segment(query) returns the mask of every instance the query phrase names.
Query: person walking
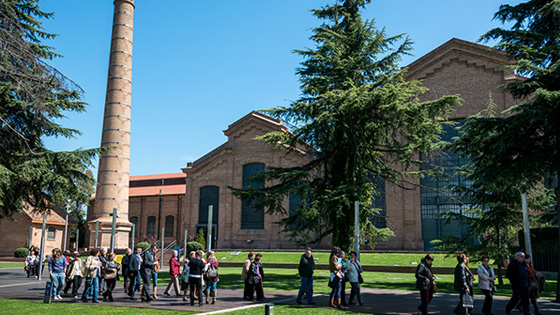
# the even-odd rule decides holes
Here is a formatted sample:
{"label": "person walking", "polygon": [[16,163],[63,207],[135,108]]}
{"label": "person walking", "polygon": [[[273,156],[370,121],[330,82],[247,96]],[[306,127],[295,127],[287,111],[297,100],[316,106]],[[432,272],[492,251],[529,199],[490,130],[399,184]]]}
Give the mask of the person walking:
{"label": "person walking", "polygon": [[[75,251],[73,260],[70,263],[67,269],[67,277],[72,284],[72,295],[76,300],[78,297],[78,291],[81,285],[84,274],[85,265],[83,260],[81,260],[81,254]],[[66,287],[64,293],[67,294]]]}
{"label": "person walking", "polygon": [[306,252],[301,256],[298,268],[298,270],[300,277],[300,288],[296,300],[297,304],[302,304],[302,298],[304,293],[307,292],[308,305],[316,305],[313,299],[313,275],[315,267],[314,259],[312,255],[312,249],[309,247],[307,247]]}
{"label": "person walking", "polygon": [[427,254],[424,258],[421,259],[421,263],[417,266],[415,276],[417,280],[416,283],[416,288],[420,290],[420,294],[421,304],[416,308],[424,315],[428,315],[428,308],[429,304],[433,298],[434,291],[435,285],[435,277],[432,272],[432,266],[434,258],[431,254]]}
{"label": "person walking", "polygon": [[263,255],[258,252],[255,256],[254,260],[251,265],[251,278],[252,278],[251,282],[252,286],[251,293],[251,300],[253,296],[253,292],[257,291],[256,292],[256,301],[263,301],[265,300],[263,283],[264,279],[264,271],[262,263],[262,259]]}
{"label": "person walking", "polygon": [[525,257],[525,265],[527,266],[529,277],[529,298],[535,310],[535,315],[540,315],[538,307],[537,300],[540,296],[541,290],[541,280],[542,276],[536,272],[532,264],[530,255],[526,254]]}
{"label": "person walking", "polygon": [[105,289],[105,267],[107,260],[107,249],[105,248],[101,248],[99,254],[100,267],[99,284],[99,291],[97,292],[103,293]]}
{"label": "person walking", "polygon": [[116,285],[116,281],[118,280],[118,273],[120,269],[120,265],[114,260],[115,256],[115,253],[111,253],[107,256],[107,260],[105,266],[105,274],[106,290],[103,294],[103,301],[107,301],[113,302],[113,295],[112,293]]}
{"label": "person walking", "polygon": [[346,254],[343,250],[341,258],[342,267],[341,271],[343,272],[344,276],[341,281],[341,305],[344,306],[349,306],[346,302],[346,284],[348,281],[347,274],[346,276],[347,270]]}
{"label": "person walking", "polygon": [[206,304],[210,303],[209,302],[209,297],[212,297],[212,304],[215,304],[217,296],[217,283],[219,280],[218,270],[219,266],[218,260],[215,257],[215,251],[209,251],[207,256],[208,258],[206,264],[208,267],[205,274],[206,288],[204,292],[206,300]]}
{"label": "person walking", "polygon": [[180,264],[178,258],[178,254],[177,250],[173,250],[172,255],[172,256],[169,262],[170,270],[170,282],[165,291],[164,290],[164,295],[170,297],[168,296],[172,296],[169,293],[172,287],[174,288],[177,297],[179,297],[180,296],[179,291],[179,284]]}
{"label": "person walking", "polygon": [[35,274],[34,271],[34,263],[36,259],[35,252],[32,247],[32,249],[29,250],[28,255],[26,258],[25,263],[25,269],[27,273],[27,278],[31,277],[30,276]]}
{"label": "person walking", "polygon": [[194,291],[198,292],[199,306],[203,306],[202,299],[202,279],[203,273],[207,270],[207,266],[202,259],[203,257],[203,253],[201,250],[197,250],[195,258],[190,260],[188,265],[190,269],[189,275],[190,295],[190,305],[194,307],[194,298],[195,300]]}
{"label": "person walking", "polygon": [[[329,300],[329,306],[335,308],[346,308],[341,305],[341,282],[344,275],[342,271],[342,252],[339,247],[335,246],[331,252],[329,263],[330,278],[329,285],[332,289]],[[335,306],[335,299],[337,303]]]}
{"label": "person walking", "polygon": [[478,278],[478,287],[483,293],[485,297],[484,303],[482,309],[483,315],[492,315],[493,293],[495,290],[495,286],[494,282],[496,278],[494,270],[489,264],[489,257],[485,255],[482,259],[482,264],[478,266],[477,270]]}
{"label": "person walking", "polygon": [[243,298],[246,300],[252,300],[253,298],[253,294],[251,294],[251,290],[252,286],[249,282],[248,274],[249,274],[251,267],[251,265],[255,255],[253,251],[248,253],[248,257],[244,262],[242,272],[241,279],[244,280],[244,293]]}
{"label": "person walking", "polygon": [[67,264],[65,257],[63,257],[60,248],[56,248],[52,250],[52,255],[48,262],[48,266],[50,277],[52,284],[52,296],[54,300],[62,300],[60,293],[62,290],[65,283],[65,275]]}
{"label": "person walking", "polygon": [[360,280],[362,271],[362,267],[357,258],[357,254],[354,250],[350,254],[350,260],[347,262],[346,273],[348,280],[351,285],[351,290],[349,300],[349,305],[355,305],[354,301],[354,297],[356,297],[359,304],[361,306],[364,304],[361,297],[360,288]]}
{"label": "person walking", "polygon": [[121,262],[122,268],[123,282],[123,286],[125,294],[128,294],[129,279],[130,277],[129,267],[130,259],[132,254],[132,250],[130,248],[126,248],[126,253],[123,257]]}
{"label": "person walking", "polygon": [[157,288],[158,284],[157,284],[160,267],[160,259],[156,256],[158,256],[158,252],[154,252],[154,261],[155,259],[152,276],[153,286],[153,299],[157,300],[159,299],[157,295]]}
{"label": "person walking", "polygon": [[141,295],[141,301],[144,302],[144,301],[149,302],[153,300],[152,296],[149,295],[150,282],[154,268],[155,262],[153,253],[157,248],[156,244],[152,244],[148,250],[146,250],[142,256],[142,264],[140,270],[140,274],[142,278],[142,283],[143,283]]}
{"label": "person walking", "polygon": [[455,269],[454,276],[454,288],[460,295],[460,299],[459,303],[453,312],[456,314],[469,314],[469,309],[472,309],[472,288],[473,290],[472,274],[469,270],[466,264],[468,263],[467,256],[464,254],[458,254],[457,259],[458,263]]}
{"label": "person walking", "polygon": [[130,281],[128,289],[128,294],[131,300],[135,300],[135,294],[138,289],[140,289],[141,283],[140,285],[140,280],[141,276],[140,271],[142,267],[142,259],[141,254],[142,250],[139,246],[135,248],[135,253],[130,256],[129,263],[128,271],[129,273]]}
{"label": "person walking", "polygon": [[85,270],[86,284],[81,299],[83,302],[87,302],[87,296],[90,295],[92,296],[92,303],[99,303],[98,298],[99,281],[100,269],[100,261],[98,257],[99,253],[99,249],[95,248],[90,251],[90,255],[87,259],[85,265]]}
{"label": "person walking", "polygon": [[529,280],[529,272],[527,267],[525,264],[525,254],[522,252],[517,252],[514,259],[509,264],[506,272],[506,276],[510,281],[512,288],[512,296],[506,306],[506,314],[511,314],[511,311],[521,299],[521,304],[522,310],[525,315],[530,315],[529,306],[529,294],[528,290]]}
{"label": "person walking", "polygon": [[188,259],[185,261],[182,273],[181,274],[182,281],[181,284],[181,289],[183,292],[183,301],[188,302],[188,295],[187,295],[189,288],[189,279],[190,269],[189,264],[191,260],[195,258],[197,252],[193,251],[192,250],[189,254]]}

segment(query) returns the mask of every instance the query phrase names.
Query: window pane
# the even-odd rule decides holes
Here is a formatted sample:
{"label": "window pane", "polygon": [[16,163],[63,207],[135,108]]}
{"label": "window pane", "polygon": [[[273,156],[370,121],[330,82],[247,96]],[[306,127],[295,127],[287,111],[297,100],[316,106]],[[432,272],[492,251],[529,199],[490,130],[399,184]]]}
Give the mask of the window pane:
{"label": "window pane", "polygon": [[149,216],[147,222],[147,235],[155,236],[156,224],[156,217],[154,216]]}
{"label": "window pane", "polygon": [[164,237],[173,237],[174,235],[174,216],[166,216],[165,221],[165,232]]}
{"label": "window pane", "polygon": [[[253,207],[248,200],[242,200],[242,208],[241,229],[264,229],[264,207]],[[261,163],[251,163],[243,166],[243,188],[255,188],[257,189],[264,188],[264,181],[252,181],[250,177],[260,172],[263,172],[265,168],[265,165]]]}
{"label": "window pane", "polygon": [[53,227],[49,227],[48,230],[47,235],[47,239],[51,239],[51,240],[55,239],[56,231],[57,230]]}
{"label": "window pane", "polygon": [[214,224],[218,224],[219,206],[219,186],[206,186],[200,188],[199,211],[199,224],[208,224],[208,210],[210,205],[213,205],[212,222]]}
{"label": "window pane", "polygon": [[[134,236],[135,237],[137,237],[138,233],[138,217],[131,217],[129,220],[131,223],[135,225]],[[129,233],[132,233],[132,229],[131,232]]]}

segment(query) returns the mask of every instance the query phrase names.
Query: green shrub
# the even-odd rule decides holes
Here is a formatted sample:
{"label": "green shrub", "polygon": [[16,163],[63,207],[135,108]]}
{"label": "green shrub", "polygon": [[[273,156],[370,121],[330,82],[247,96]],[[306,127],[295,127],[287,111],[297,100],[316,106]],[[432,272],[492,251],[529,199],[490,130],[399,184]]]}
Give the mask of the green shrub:
{"label": "green shrub", "polygon": [[191,251],[204,250],[204,246],[201,243],[194,241],[187,243],[187,256]]}
{"label": "green shrub", "polygon": [[17,248],[14,252],[14,257],[23,258],[27,257],[29,250],[26,248]]}
{"label": "green shrub", "polygon": [[143,251],[144,251],[150,247],[150,244],[146,242],[139,242],[141,243],[137,243],[136,246],[141,248],[142,250]]}
{"label": "green shrub", "polygon": [[200,228],[198,234],[196,242],[200,243],[202,245],[203,251],[206,246],[206,240],[204,234],[204,232],[202,228]]}

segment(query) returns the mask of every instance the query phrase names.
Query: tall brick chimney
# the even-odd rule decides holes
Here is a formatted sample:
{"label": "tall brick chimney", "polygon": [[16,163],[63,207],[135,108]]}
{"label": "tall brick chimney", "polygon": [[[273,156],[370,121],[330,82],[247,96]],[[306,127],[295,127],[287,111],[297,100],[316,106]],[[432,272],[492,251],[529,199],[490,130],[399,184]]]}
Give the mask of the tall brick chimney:
{"label": "tall brick chimney", "polygon": [[103,154],[100,158],[99,163],[94,211],[88,214],[89,238],[89,247],[93,247],[95,243],[95,237],[96,221],[99,221],[98,247],[109,247],[111,242],[112,214],[114,207],[118,212],[118,216],[116,223],[115,248],[124,248],[128,247],[129,233],[132,225],[128,219],[128,200],[130,153],[131,101],[131,84],[133,33],[133,16],[135,5],[133,0],[115,0],[109,65],[101,145],[103,147],[113,147],[110,151]]}

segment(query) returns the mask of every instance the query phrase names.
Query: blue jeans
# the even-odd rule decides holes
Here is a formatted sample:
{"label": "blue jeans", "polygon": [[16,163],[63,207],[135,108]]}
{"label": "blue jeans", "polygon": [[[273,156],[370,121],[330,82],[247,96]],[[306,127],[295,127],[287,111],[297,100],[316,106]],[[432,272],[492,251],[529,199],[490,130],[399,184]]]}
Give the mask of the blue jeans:
{"label": "blue jeans", "polygon": [[98,300],[99,279],[98,277],[94,277],[90,279],[86,279],[86,286],[83,292],[82,296],[82,300],[83,302],[87,302],[87,297],[90,293],[92,296],[92,302],[97,302]]}
{"label": "blue jeans", "polygon": [[333,287],[330,296],[330,298],[340,299],[341,297],[341,279],[336,276],[335,275],[332,281],[333,285]]}
{"label": "blue jeans", "polygon": [[216,290],[217,288],[217,281],[213,281],[207,280],[206,283],[206,287],[205,291]]}
{"label": "blue jeans", "polygon": [[55,297],[60,294],[61,291],[64,286],[65,280],[65,274],[63,273],[52,273],[51,277],[52,287],[52,296]]}
{"label": "blue jeans", "polygon": [[297,297],[297,301],[301,302],[302,297],[305,291],[306,292],[307,291],[308,304],[309,303],[313,302],[313,277],[301,277],[300,288]]}

